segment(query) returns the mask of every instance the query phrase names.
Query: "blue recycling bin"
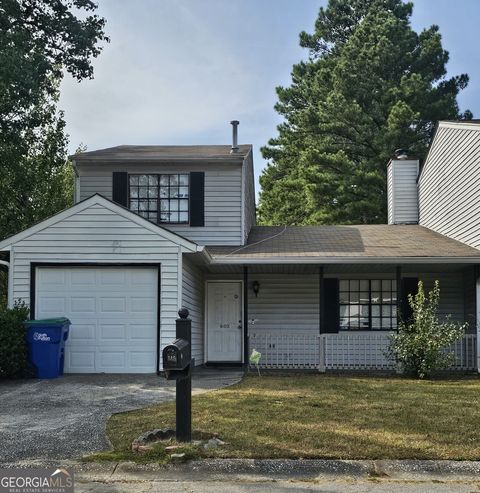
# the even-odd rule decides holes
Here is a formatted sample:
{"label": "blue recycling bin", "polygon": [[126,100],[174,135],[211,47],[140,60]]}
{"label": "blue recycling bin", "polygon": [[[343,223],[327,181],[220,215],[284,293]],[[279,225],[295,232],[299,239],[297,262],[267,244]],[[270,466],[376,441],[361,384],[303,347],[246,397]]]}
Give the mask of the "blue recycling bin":
{"label": "blue recycling bin", "polygon": [[70,321],[66,318],[54,318],[56,319],[33,320],[25,322],[27,332],[26,337],[28,345],[30,360],[36,369],[36,376],[41,379],[56,378],[63,375],[65,348],[65,343],[68,338],[69,333]]}

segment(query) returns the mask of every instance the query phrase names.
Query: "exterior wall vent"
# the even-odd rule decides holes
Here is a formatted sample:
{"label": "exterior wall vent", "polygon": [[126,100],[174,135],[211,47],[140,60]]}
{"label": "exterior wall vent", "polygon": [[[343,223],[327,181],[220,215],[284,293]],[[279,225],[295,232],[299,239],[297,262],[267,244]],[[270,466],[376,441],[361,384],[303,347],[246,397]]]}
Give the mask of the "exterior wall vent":
{"label": "exterior wall vent", "polygon": [[405,150],[400,149],[395,152],[395,157],[390,160],[387,170],[387,186],[388,208],[388,224],[417,224],[419,217],[418,194],[417,178],[419,171],[419,160],[410,158]]}

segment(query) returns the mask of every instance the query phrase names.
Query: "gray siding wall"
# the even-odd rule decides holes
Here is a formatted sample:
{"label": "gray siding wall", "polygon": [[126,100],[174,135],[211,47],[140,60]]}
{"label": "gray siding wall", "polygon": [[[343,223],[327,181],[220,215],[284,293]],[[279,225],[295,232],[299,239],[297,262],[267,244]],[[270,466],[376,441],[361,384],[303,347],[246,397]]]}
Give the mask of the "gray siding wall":
{"label": "gray siding wall", "polygon": [[98,204],[94,204],[86,209],[38,232],[14,245],[11,254],[11,263],[13,271],[13,300],[23,300],[28,306],[30,302],[30,262],[72,263],[84,262],[109,263],[161,263],[161,293],[160,297],[161,323],[161,349],[175,337],[175,324],[179,303],[178,296],[179,266],[179,247],[171,241],[160,237],[156,234],[120,216]]}
{"label": "gray siding wall", "polygon": [[252,226],[255,225],[256,219],[255,192],[253,162],[252,153],[249,153],[244,164],[244,194],[243,198],[244,208],[244,242],[246,242],[249,233]]}
{"label": "gray siding wall", "polygon": [[134,164],[129,166],[119,164],[113,165],[102,164],[93,166],[84,165],[78,165],[80,185],[80,201],[98,193],[109,199],[112,199],[112,171],[126,171],[130,173],[187,173],[193,171],[205,171],[205,227],[191,227],[187,225],[163,225],[168,229],[202,245],[241,245],[244,241],[242,234],[242,165],[227,163],[228,164],[198,163],[199,164],[153,165]]}
{"label": "gray siding wall", "polygon": [[279,330],[286,329],[290,331],[319,333],[319,278],[318,274],[258,274],[250,276],[251,281],[257,280],[260,285],[258,297],[254,296],[253,292],[249,289],[249,319],[256,319],[255,323],[249,326],[249,333],[265,330]]}
{"label": "gray siding wall", "polygon": [[476,248],[480,247],[480,125],[453,124],[441,123],[438,129],[425,163],[419,181],[419,198],[420,224],[437,232],[463,242]]}
{"label": "gray siding wall", "polygon": [[204,277],[202,271],[196,266],[184,255],[183,262],[182,302],[182,306],[188,309],[190,313],[190,317],[192,321],[192,357],[195,358],[195,365],[203,364],[204,360],[204,291]]}
{"label": "gray siding wall", "polygon": [[418,160],[393,160],[389,163],[387,175],[388,207],[388,220],[389,224],[399,224],[418,223],[418,199],[417,180],[419,168],[419,164]]}

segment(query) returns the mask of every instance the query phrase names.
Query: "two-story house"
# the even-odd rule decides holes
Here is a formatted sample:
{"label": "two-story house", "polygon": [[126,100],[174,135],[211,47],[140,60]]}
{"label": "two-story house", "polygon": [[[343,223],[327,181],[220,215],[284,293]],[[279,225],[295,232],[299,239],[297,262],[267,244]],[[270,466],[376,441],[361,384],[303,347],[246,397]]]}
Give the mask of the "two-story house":
{"label": "two-story house", "polygon": [[421,171],[419,161],[401,153],[392,158],[387,169],[388,221],[386,225],[277,227],[256,226],[252,146],[237,145],[235,121],[233,145],[205,146],[123,146],[72,155],[76,174],[74,206],[0,243],[0,251],[9,263],[9,305],[20,299],[29,304],[32,318],[68,317],[73,323],[66,351],[65,372],[149,373],[161,370],[160,349],[174,338],[177,310],[183,306],[189,309],[193,332],[193,356],[197,364],[244,364],[252,347],[262,352],[262,364],[271,368],[380,369],[392,368],[385,356],[389,333],[397,328],[399,316],[408,314],[407,296],[422,278],[428,290],[438,278],[441,289],[440,315],[450,314],[456,321],[469,321],[469,333],[454,347],[457,368],[474,369],[477,365],[476,330],[479,306],[478,265],[480,261],[480,201],[476,185],[480,175],[480,123],[441,122]]}

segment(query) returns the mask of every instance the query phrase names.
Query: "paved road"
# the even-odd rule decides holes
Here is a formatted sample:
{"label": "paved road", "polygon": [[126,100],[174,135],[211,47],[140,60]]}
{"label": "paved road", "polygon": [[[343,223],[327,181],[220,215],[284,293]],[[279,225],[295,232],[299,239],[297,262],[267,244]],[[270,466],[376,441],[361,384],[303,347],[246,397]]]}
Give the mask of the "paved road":
{"label": "paved road", "polygon": [[[75,459],[90,452],[109,449],[109,444],[105,435],[105,424],[111,414],[134,409],[173,399],[175,394],[175,384],[155,375],[69,375],[53,380],[33,380],[0,382],[0,465],[26,463],[35,460]],[[198,370],[194,373],[193,386],[194,394],[233,384],[243,376],[239,371]]]}
{"label": "paved road", "polygon": [[425,482],[395,482],[363,480],[359,481],[327,480],[316,482],[279,481],[269,482],[206,481],[196,482],[186,480],[165,482],[155,481],[88,483],[76,482],[75,489],[76,493],[168,493],[184,493],[188,492],[203,493],[298,493],[308,492],[329,493],[476,493],[480,492],[479,483],[459,482],[442,483],[429,481]]}

